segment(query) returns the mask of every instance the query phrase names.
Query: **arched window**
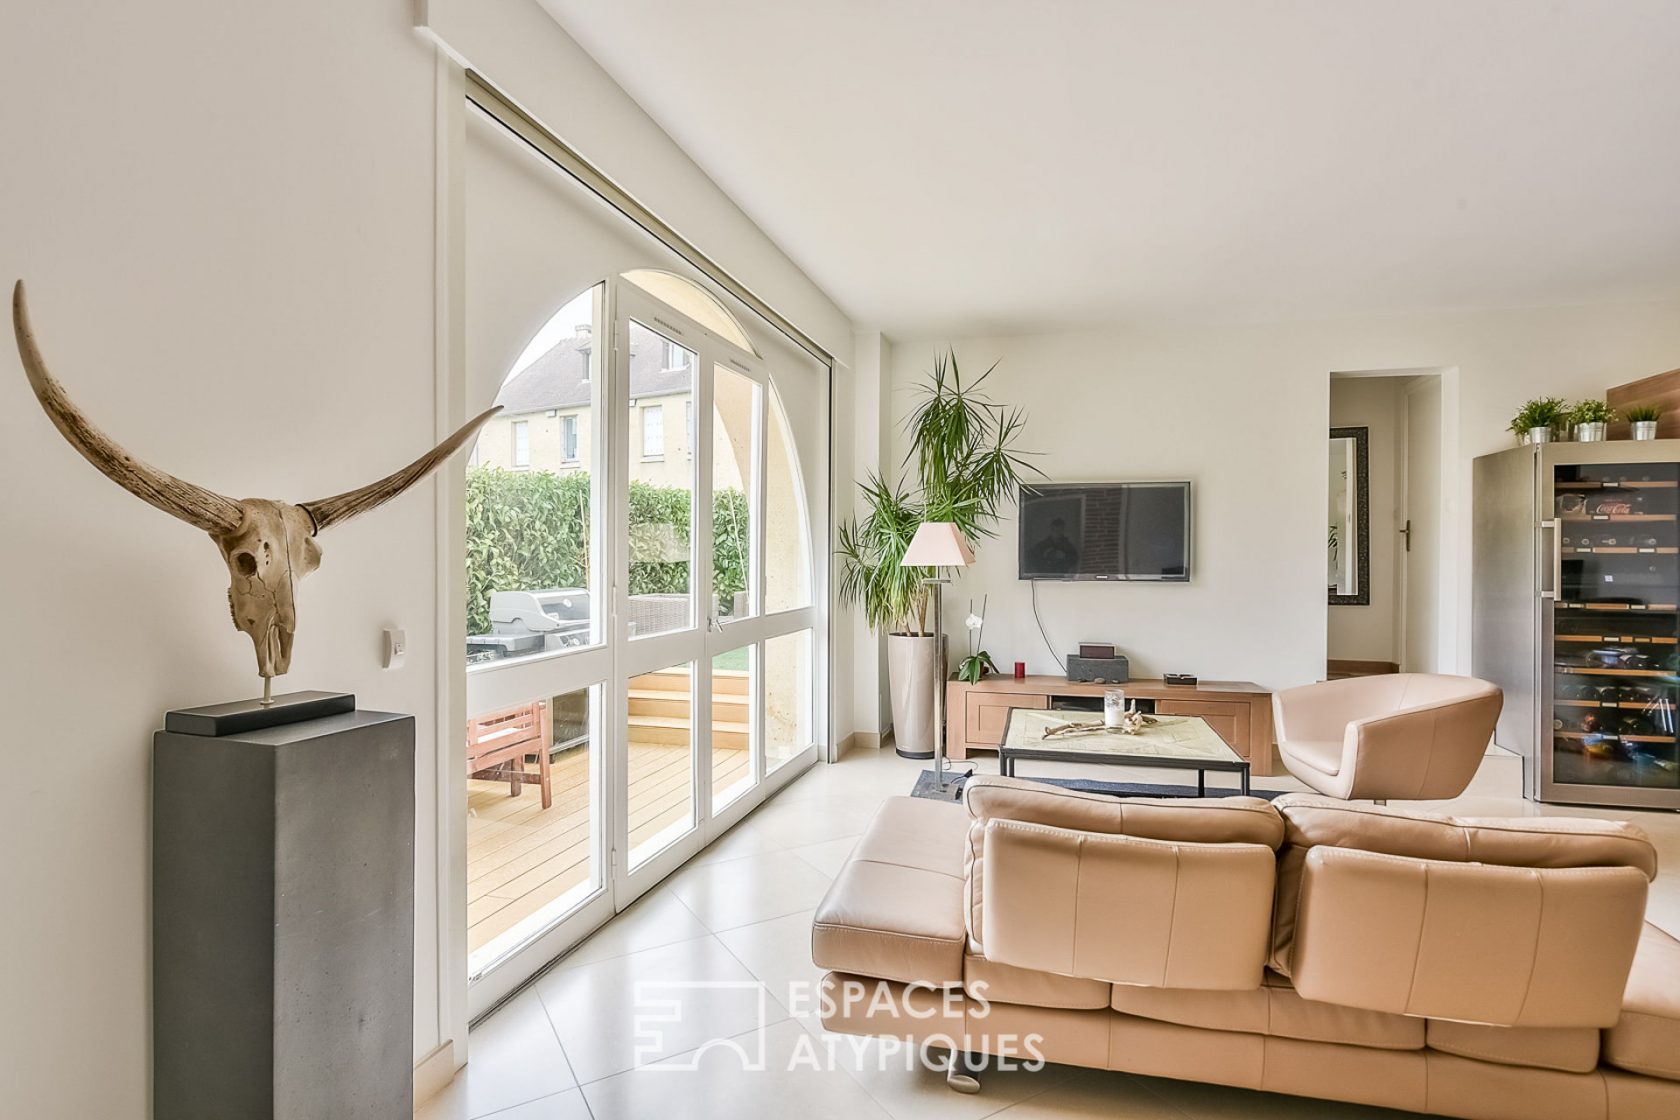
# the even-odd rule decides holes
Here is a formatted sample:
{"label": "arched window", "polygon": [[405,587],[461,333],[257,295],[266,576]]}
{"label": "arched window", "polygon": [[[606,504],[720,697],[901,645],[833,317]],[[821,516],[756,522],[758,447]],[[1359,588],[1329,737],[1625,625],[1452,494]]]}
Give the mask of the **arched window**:
{"label": "arched window", "polygon": [[687,317],[731,344],[757,356],[758,352],[754,347],[747,333],[736,319],[711,293],[692,281],[672,273],[654,269],[638,269],[625,272],[623,278],[657,299],[676,309]]}
{"label": "arched window", "polygon": [[572,917],[584,925],[661,876],[764,797],[768,778],[792,761],[814,759],[816,654],[810,511],[794,433],[765,352],[714,294],[671,271],[637,269],[598,283],[557,308],[519,349],[496,393],[503,411],[484,427],[467,469],[468,849],[468,962],[475,973],[492,970],[540,941],[549,946]]}

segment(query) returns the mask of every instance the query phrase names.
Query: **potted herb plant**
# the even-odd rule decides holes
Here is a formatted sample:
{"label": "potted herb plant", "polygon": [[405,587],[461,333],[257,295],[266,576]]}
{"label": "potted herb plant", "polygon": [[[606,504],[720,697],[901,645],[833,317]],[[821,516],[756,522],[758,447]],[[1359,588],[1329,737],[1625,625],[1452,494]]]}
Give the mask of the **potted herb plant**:
{"label": "potted herb plant", "polygon": [[1556,430],[1567,422],[1570,410],[1562,399],[1554,397],[1530,399],[1523,404],[1511,421],[1508,429],[1518,436],[1520,443],[1540,443],[1553,441]]}
{"label": "potted herb plant", "polygon": [[1631,406],[1623,411],[1624,418],[1629,421],[1632,439],[1639,441],[1647,441],[1656,439],[1658,422],[1662,414],[1661,408],[1654,405]]}
{"label": "potted herb plant", "polygon": [[930,599],[926,580],[935,574],[933,569],[900,567],[900,562],[918,526],[925,521],[954,522],[972,543],[993,535],[999,514],[1016,496],[1023,473],[1036,472],[1016,448],[1026,418],[1021,410],[992,403],[982,388],[991,371],[964,383],[953,351],[935,357],[933,369],[905,426],[910,445],[901,468],[909,477],[893,483],[873,473],[860,483],[863,511],[839,526],[836,550],[840,567],[836,590],[842,604],[860,606],[869,628],[887,636],[889,677],[897,751],[906,757],[932,758],[935,735],[932,690],[943,685],[947,672],[942,640],[929,631]]}
{"label": "potted herb plant", "polygon": [[1588,400],[1578,401],[1569,411],[1569,421],[1574,433],[1575,440],[1581,442],[1598,442],[1606,440],[1607,426],[1617,418],[1617,412],[1602,400]]}

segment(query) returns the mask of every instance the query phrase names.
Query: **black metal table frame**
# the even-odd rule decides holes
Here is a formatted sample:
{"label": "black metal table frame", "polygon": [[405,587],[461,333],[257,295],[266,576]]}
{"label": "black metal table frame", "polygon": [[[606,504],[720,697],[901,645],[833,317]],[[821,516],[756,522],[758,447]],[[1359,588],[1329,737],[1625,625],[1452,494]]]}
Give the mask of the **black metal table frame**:
{"label": "black metal table frame", "polygon": [[[1180,758],[1168,756],[1127,755],[1109,752],[1062,750],[1040,747],[1012,747],[1007,744],[1008,730],[1006,725],[1004,741],[999,747],[999,767],[1001,776],[1016,776],[1015,763],[1020,759],[1110,765],[1126,765],[1149,768],[1192,769],[1197,770],[1197,797],[1206,797],[1205,775],[1208,770],[1239,773],[1240,791],[1243,796],[1250,796],[1250,764],[1242,759],[1228,760]],[[1010,721],[1017,709],[1010,709]]]}

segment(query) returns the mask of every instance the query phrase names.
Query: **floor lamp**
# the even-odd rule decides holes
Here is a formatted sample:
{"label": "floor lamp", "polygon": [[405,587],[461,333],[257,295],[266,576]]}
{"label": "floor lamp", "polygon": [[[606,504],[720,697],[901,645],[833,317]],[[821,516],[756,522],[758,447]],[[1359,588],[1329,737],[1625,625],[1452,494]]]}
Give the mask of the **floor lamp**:
{"label": "floor lamp", "polygon": [[933,568],[936,574],[923,581],[930,589],[933,602],[933,631],[935,639],[935,660],[938,668],[934,680],[934,727],[936,787],[941,794],[947,792],[945,739],[943,726],[946,667],[943,649],[942,604],[943,588],[950,580],[938,574],[940,569],[966,567],[974,563],[974,554],[962,531],[953,522],[923,522],[917,529],[901,561],[901,566]]}

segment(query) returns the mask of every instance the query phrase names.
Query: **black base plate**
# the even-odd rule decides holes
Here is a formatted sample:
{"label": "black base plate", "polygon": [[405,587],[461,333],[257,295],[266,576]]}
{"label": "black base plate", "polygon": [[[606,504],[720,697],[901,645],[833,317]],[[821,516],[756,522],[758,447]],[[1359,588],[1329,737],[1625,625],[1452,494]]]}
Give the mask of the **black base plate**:
{"label": "black base plate", "polygon": [[170,732],[210,737],[241,733],[355,711],[355,694],[317,691],[302,691],[275,696],[266,707],[258,698],[172,711],[166,714],[165,729]]}

